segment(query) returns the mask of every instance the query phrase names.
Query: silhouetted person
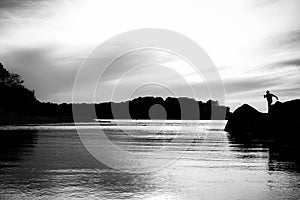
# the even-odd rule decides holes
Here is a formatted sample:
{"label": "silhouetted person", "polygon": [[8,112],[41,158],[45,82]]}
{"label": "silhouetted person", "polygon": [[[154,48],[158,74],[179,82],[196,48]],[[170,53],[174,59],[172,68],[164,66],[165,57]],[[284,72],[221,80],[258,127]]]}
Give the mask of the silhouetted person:
{"label": "silhouetted person", "polygon": [[270,108],[272,103],[272,98],[275,97],[278,101],[278,97],[277,96],[273,94],[268,91],[266,91],[266,95],[265,93],[264,98],[267,98],[268,106],[268,112],[270,112]]}

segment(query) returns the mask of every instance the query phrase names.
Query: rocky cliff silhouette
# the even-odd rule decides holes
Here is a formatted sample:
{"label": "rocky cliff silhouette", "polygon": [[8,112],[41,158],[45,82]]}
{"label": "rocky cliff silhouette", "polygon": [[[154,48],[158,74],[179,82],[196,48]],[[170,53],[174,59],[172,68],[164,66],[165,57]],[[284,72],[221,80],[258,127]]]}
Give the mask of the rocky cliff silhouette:
{"label": "rocky cliff silhouette", "polygon": [[293,145],[297,146],[300,141],[300,136],[299,132],[300,128],[300,99],[296,99],[291,101],[283,102],[277,102],[271,106],[269,113],[262,113],[258,111],[254,108],[246,104],[243,105],[234,111],[231,115],[226,125],[225,130],[234,136],[248,136],[252,138],[260,138],[272,140],[278,143]]}

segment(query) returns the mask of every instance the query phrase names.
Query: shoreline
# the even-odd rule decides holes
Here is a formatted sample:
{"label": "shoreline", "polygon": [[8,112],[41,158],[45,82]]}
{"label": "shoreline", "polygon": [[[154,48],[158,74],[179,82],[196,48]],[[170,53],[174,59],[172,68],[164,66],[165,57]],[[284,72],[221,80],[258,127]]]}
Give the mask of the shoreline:
{"label": "shoreline", "polygon": [[[30,125],[42,125],[61,124],[66,123],[71,124],[75,124],[73,117],[68,117],[58,116],[52,117],[38,116],[14,117],[10,117],[12,116],[4,118],[0,118],[0,126],[9,126]],[[92,123],[95,122],[112,123],[116,121],[135,121],[139,122],[158,121],[178,122],[185,121],[198,121],[205,122],[210,123],[208,122],[219,123],[224,123],[226,124],[228,120],[227,119],[221,120],[196,120],[176,119],[95,119],[93,120],[84,120],[77,122],[79,123],[83,123],[88,122]]]}
{"label": "shoreline", "polygon": [[0,126],[4,126],[11,125],[11,126],[36,124],[44,124],[63,123],[74,123],[73,117],[57,116],[46,117],[44,116],[6,116],[4,117],[0,117]]}

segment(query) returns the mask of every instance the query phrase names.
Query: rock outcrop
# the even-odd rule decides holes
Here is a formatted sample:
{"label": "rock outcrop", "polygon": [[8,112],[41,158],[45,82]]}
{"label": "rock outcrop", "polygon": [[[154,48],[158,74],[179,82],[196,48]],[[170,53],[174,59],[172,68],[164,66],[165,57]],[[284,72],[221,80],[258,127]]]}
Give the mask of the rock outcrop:
{"label": "rock outcrop", "polygon": [[231,134],[237,136],[249,135],[253,137],[260,138],[270,139],[280,143],[289,144],[293,144],[299,146],[300,138],[300,99],[283,102],[276,102],[271,108],[269,113],[262,113],[258,111],[254,108],[246,104],[243,105],[237,109],[232,113],[230,118],[227,123],[225,130]]}

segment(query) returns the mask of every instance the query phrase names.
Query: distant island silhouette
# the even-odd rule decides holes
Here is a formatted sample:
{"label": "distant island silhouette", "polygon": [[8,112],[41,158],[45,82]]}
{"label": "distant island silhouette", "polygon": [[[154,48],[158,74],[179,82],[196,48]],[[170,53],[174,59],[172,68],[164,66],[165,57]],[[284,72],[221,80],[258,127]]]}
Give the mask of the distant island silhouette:
{"label": "distant island silhouette", "polygon": [[[86,108],[93,106],[95,107],[96,117],[99,119],[154,119],[181,120],[224,120],[226,116],[229,116],[230,108],[219,104],[218,101],[212,100],[208,100],[207,102],[197,101],[193,99],[185,97],[178,97],[180,98],[170,97],[164,99],[161,97],[154,97],[150,96],[137,98],[123,102],[109,102],[92,104],[90,103],[81,103],[77,104],[65,103],[60,104],[40,102],[36,98],[33,90],[30,90],[23,86],[23,81],[19,75],[8,72],[0,62],[0,91],[1,95],[0,102],[0,124],[27,124],[50,123],[73,122],[73,114],[72,109],[74,106],[83,110]],[[113,108],[118,111],[129,110],[129,115],[115,115]],[[83,116],[81,121],[89,121],[93,120],[89,115]],[[193,110],[194,108],[190,105],[197,105],[198,111]],[[155,110],[158,106],[164,110],[163,112],[159,109]],[[182,110],[182,105],[184,105],[185,110]],[[194,113],[199,113],[199,115],[195,115]]]}

